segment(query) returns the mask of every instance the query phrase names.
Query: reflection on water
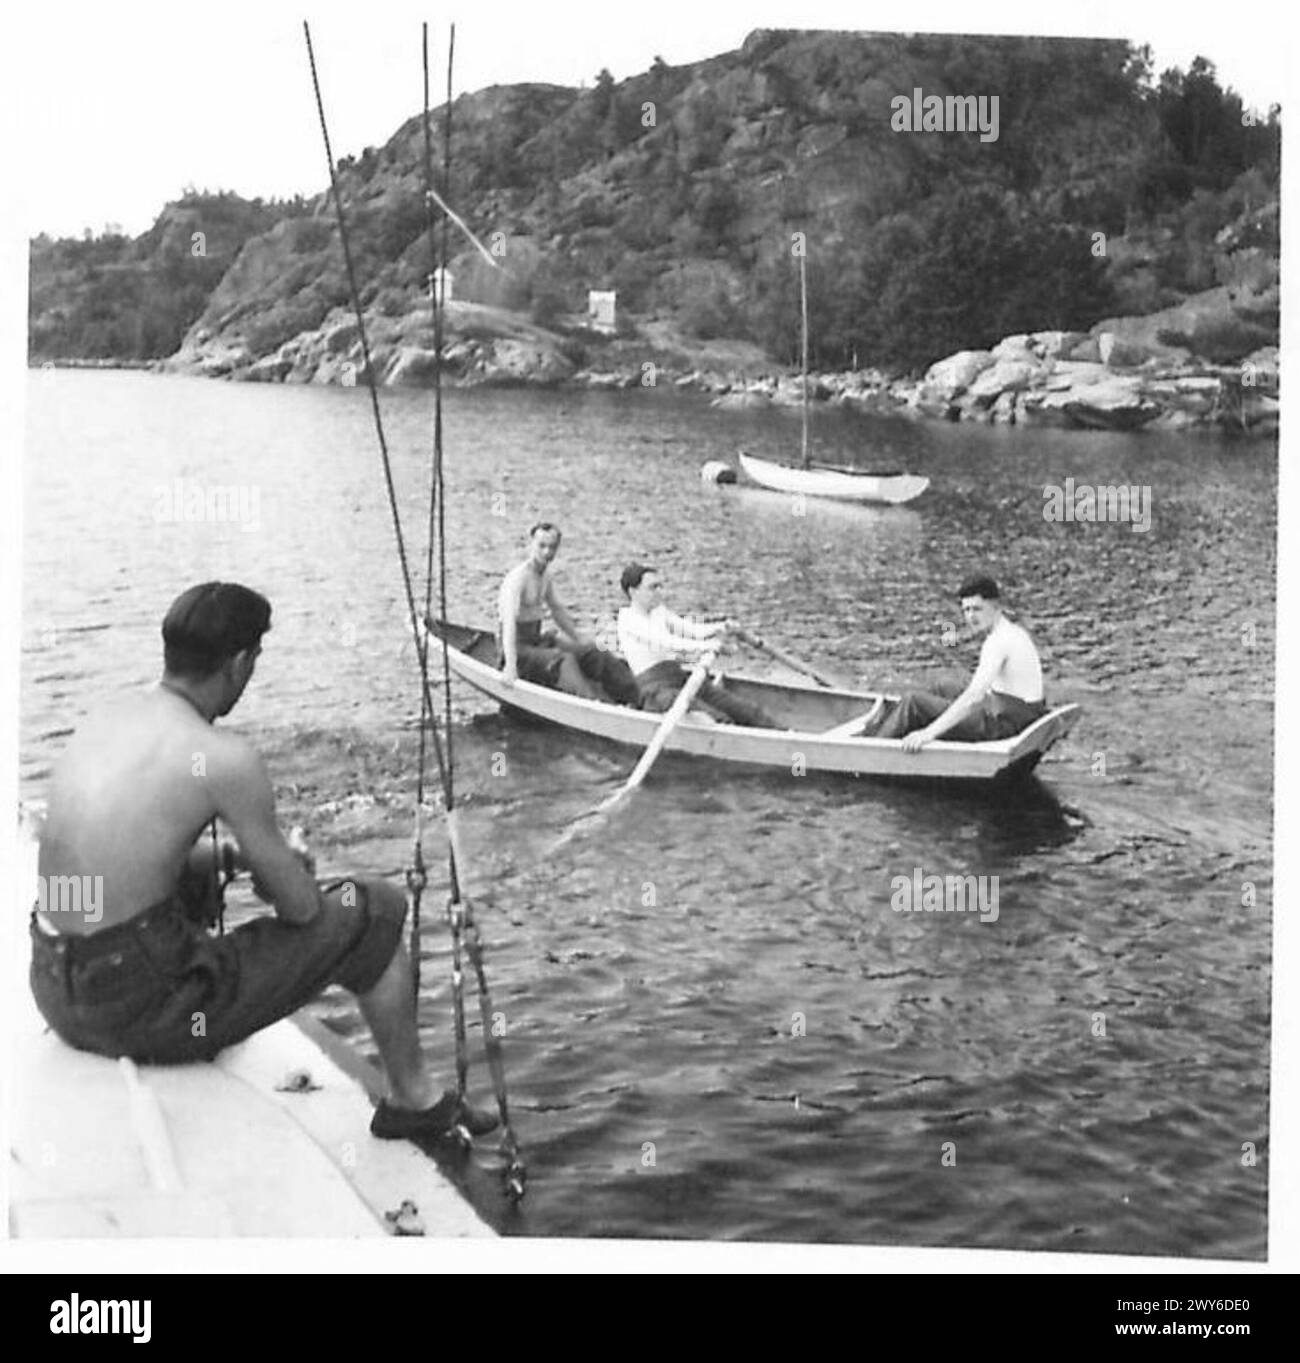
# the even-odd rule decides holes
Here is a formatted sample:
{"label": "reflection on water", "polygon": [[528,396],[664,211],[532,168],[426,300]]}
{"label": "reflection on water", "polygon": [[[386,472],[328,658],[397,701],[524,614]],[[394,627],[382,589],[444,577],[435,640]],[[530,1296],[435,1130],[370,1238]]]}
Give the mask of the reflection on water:
{"label": "reflection on water", "polygon": [[[449,615],[490,622],[496,588],[535,518],[563,524],[559,591],[583,621],[608,627],[620,603],[616,577],[628,558],[658,564],[680,611],[730,615],[795,654],[874,686],[969,674],[977,647],[944,643],[961,577],[987,566],[1043,649],[1050,698],[1083,702],[1083,719],[1022,790],[997,792],[745,771],[667,756],[608,828],[548,860],[555,836],[624,780],[633,761],[623,749],[504,719],[465,687],[453,689],[457,793],[497,1006],[506,1018],[511,1097],[532,1175],[516,1228],[529,1234],[707,1236],[1261,1257],[1267,1174],[1240,1166],[1241,1140],[1267,1141],[1271,790],[1276,463],[1265,451],[1228,442],[874,421],[841,411],[814,414],[817,458],[905,466],[933,483],[909,508],[855,508],[700,482],[699,465],[744,447],[765,458],[793,458],[798,422],[722,412],[669,393],[447,395]],[[23,795],[38,797],[68,731],[97,695],[156,675],[162,612],[182,585],[214,576],[246,581],[271,596],[275,614],[255,683],[232,718],[267,755],[283,820],[307,823],[324,867],[398,869],[410,855],[419,705],[398,574],[364,393],[63,371],[32,385],[27,459],[22,714]],[[421,561],[430,427],[427,394],[385,394],[386,417],[413,561]],[[1153,528],[1045,523],[1042,486],[1065,479],[1152,486]],[[158,522],[158,487],[178,478],[258,487],[259,525]],[[893,910],[891,884],[915,874],[998,877],[999,919]],[[451,1069],[437,836],[429,833],[422,1012],[431,1049]],[[343,995],[321,1003],[331,1023],[362,1039],[355,1011]]]}

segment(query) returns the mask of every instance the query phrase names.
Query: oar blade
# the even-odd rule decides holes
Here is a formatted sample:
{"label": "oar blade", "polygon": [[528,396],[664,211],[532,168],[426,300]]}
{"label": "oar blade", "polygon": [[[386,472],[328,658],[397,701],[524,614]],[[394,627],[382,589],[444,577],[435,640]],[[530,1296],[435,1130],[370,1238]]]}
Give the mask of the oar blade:
{"label": "oar blade", "polygon": [[551,854],[567,846],[579,835],[590,831],[606,821],[611,813],[641,784],[680,721],[684,717],[705,681],[716,656],[716,649],[703,656],[693,670],[661,722],[654,736],[625,784],[616,792],[592,810],[576,819],[550,849]]}

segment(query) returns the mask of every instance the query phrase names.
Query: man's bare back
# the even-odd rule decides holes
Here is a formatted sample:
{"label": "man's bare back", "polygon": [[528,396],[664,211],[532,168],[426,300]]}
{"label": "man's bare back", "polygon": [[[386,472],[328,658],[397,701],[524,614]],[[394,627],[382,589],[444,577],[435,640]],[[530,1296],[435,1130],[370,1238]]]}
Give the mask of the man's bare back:
{"label": "man's bare back", "polygon": [[214,730],[183,697],[160,688],[106,705],[81,724],[54,770],[40,849],[39,872],[47,883],[55,876],[102,877],[102,916],[92,926],[79,914],[55,910],[41,915],[59,932],[76,934],[123,921],[172,894],[192,844],[215,813],[207,772],[228,762],[227,745],[238,740]]}

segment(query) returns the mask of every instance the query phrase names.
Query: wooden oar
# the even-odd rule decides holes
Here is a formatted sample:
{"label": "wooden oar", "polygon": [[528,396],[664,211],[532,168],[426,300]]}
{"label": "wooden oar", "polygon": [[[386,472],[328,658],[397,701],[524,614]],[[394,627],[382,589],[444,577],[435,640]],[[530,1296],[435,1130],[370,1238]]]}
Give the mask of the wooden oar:
{"label": "wooden oar", "polygon": [[768,642],[762,638],[744,629],[735,628],[730,631],[735,638],[769,655],[793,670],[807,676],[822,686],[839,689],[854,689],[844,682],[830,677]]}
{"label": "wooden oar", "polygon": [[640,785],[678,724],[688,711],[696,695],[707,679],[709,670],[717,656],[715,649],[702,656],[664,717],[651,741],[625,784],[614,794],[586,814],[579,817],[550,848],[551,854],[560,850],[581,832],[588,831],[607,818],[611,811]]}

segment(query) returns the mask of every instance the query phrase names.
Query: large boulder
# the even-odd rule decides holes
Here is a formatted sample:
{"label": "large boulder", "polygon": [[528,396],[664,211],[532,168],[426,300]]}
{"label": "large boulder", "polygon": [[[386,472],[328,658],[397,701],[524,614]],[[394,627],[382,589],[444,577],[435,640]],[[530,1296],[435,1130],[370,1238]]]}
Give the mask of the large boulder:
{"label": "large boulder", "polygon": [[1160,406],[1148,399],[1138,378],[1113,375],[1101,381],[1093,381],[1090,375],[1084,383],[1062,389],[1027,393],[1021,397],[1020,419],[1023,424],[1045,426],[1069,426],[1097,429],[1131,430],[1152,420],[1160,414]]}
{"label": "large boulder", "polygon": [[1019,333],[1007,336],[992,347],[992,355],[998,360],[1019,360],[1030,361],[1038,357],[1030,334]]}
{"label": "large boulder", "polygon": [[569,359],[554,348],[535,341],[510,338],[496,338],[484,350],[481,382],[492,384],[557,384],[571,377],[577,367]]}
{"label": "large boulder", "polygon": [[1062,356],[1065,360],[1078,362],[1101,363],[1100,347],[1096,336],[1087,336],[1062,352]]}
{"label": "large boulder", "polygon": [[1047,392],[1059,392],[1105,381],[1115,376],[1101,363],[1081,360],[1061,360],[1056,362],[1050,374],[1044,380],[1042,386]]}
{"label": "large boulder", "polygon": [[1100,383],[1092,383],[1063,395],[1066,399],[1065,411],[1080,426],[1097,429],[1131,430],[1152,420],[1160,414],[1160,406],[1147,398],[1139,381],[1117,376]]}
{"label": "large boulder", "polygon": [[1155,347],[1131,338],[1123,338],[1112,332],[1101,332],[1097,337],[1099,355],[1102,363],[1110,368],[1136,368],[1156,357],[1157,351]]}
{"label": "large boulder", "polygon": [[1068,355],[1076,347],[1088,339],[1085,332],[1053,330],[1032,333],[1029,338],[1034,352],[1043,358],[1049,360]]}
{"label": "large boulder", "polygon": [[967,396],[981,406],[990,404],[1004,392],[1017,392],[1029,387],[1032,380],[1043,367],[1031,358],[1002,360],[980,373],[970,385],[967,391]]}
{"label": "large boulder", "polygon": [[255,382],[282,382],[293,367],[295,358],[282,350],[255,361],[242,375],[245,380]]}
{"label": "large boulder", "polygon": [[424,386],[432,383],[437,357],[435,350],[409,345],[397,347],[383,378],[383,384],[390,386]]}
{"label": "large boulder", "polygon": [[994,363],[994,355],[988,350],[971,350],[958,352],[930,366],[924,378],[922,401],[934,404],[949,404],[972,383],[977,376]]}

